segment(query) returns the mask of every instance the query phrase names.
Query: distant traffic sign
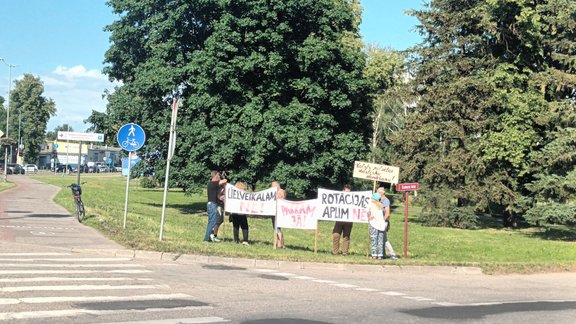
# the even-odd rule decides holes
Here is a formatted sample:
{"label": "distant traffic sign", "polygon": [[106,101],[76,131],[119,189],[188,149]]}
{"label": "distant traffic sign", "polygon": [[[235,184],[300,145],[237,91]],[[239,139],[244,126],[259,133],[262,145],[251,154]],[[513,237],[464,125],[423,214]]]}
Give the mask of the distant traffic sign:
{"label": "distant traffic sign", "polygon": [[95,142],[103,142],[104,140],[104,134],[98,133],[88,133],[72,132],[68,132],[58,131],[58,135],[57,136],[58,140],[82,141]]}
{"label": "distant traffic sign", "polygon": [[419,188],[419,183],[402,183],[396,185],[396,191],[417,191]]}
{"label": "distant traffic sign", "polygon": [[3,131],[0,130],[0,136],[1,138],[4,134]]}
{"label": "distant traffic sign", "polygon": [[135,151],[141,148],[144,144],[146,137],[145,133],[141,126],[133,123],[129,123],[122,126],[119,130],[117,136],[117,140],[121,148],[125,150],[130,152]]}

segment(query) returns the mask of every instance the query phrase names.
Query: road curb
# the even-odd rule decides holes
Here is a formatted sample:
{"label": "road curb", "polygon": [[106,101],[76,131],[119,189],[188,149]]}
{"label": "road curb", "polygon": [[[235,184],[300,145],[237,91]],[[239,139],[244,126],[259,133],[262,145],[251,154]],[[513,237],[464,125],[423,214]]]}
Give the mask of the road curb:
{"label": "road curb", "polygon": [[251,259],[205,255],[183,254],[164,252],[136,250],[123,249],[119,250],[109,249],[86,249],[74,248],[70,250],[75,253],[86,253],[111,255],[119,257],[128,257],[137,260],[145,260],[167,262],[171,262],[181,264],[195,264],[199,263],[208,264],[215,264],[248,268],[263,268],[286,271],[289,270],[337,270],[345,272],[377,272],[400,273],[449,274],[460,275],[477,275],[482,274],[482,269],[478,267],[454,266],[430,266],[390,264],[375,265],[373,264],[353,264],[331,263],[288,261]]}

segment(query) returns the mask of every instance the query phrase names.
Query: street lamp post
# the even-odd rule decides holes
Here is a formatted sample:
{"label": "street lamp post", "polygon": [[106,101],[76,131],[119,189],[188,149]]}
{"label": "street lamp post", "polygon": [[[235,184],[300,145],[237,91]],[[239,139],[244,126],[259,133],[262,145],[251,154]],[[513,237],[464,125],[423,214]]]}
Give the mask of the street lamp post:
{"label": "street lamp post", "polygon": [[[4,59],[0,57],[1,61],[8,66],[9,70],[10,77],[8,81],[8,99],[7,101],[8,103],[6,107],[6,138],[8,138],[8,134],[10,126],[9,124],[10,122],[10,92],[12,92],[12,68],[17,66],[15,65],[6,63]],[[6,146],[6,149],[4,153],[4,181],[7,182],[8,180],[8,146]]]}
{"label": "street lamp post", "polygon": [[[9,85],[8,89],[7,106],[6,128],[6,138],[8,138],[9,134],[9,123],[10,101],[10,97],[12,81],[12,68],[17,66],[8,63],[2,58],[0,58],[0,59],[3,63],[9,67]],[[4,181],[7,181],[7,167],[8,163],[11,163],[11,158],[9,162],[8,159],[8,146],[6,146],[5,150],[4,177]]]}

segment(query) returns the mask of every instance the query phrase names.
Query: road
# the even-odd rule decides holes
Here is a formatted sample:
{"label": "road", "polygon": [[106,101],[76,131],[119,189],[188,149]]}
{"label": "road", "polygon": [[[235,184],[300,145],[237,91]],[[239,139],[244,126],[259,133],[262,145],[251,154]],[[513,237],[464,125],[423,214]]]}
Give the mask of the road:
{"label": "road", "polygon": [[[76,221],[50,200],[58,188],[36,182],[26,177],[17,178],[18,188],[0,193],[0,321],[14,323],[152,323],[379,323],[387,322],[408,323],[574,323],[576,318],[576,273],[491,276],[482,274],[475,268],[432,267],[366,266],[280,262],[186,255],[181,256],[126,250]],[[34,198],[29,198],[31,189],[35,192]]]}

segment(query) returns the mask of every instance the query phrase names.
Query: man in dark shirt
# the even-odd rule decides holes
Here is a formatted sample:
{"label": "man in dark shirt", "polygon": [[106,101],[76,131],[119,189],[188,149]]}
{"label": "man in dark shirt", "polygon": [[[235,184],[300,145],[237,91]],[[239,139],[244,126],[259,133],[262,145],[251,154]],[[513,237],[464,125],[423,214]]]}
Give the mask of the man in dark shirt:
{"label": "man in dark shirt", "polygon": [[207,227],[205,235],[204,241],[211,242],[216,242],[215,238],[212,233],[214,227],[218,216],[218,195],[220,191],[222,185],[228,181],[225,179],[221,179],[219,171],[211,171],[211,180],[208,184],[207,188],[208,204],[207,202],[208,222]]}

